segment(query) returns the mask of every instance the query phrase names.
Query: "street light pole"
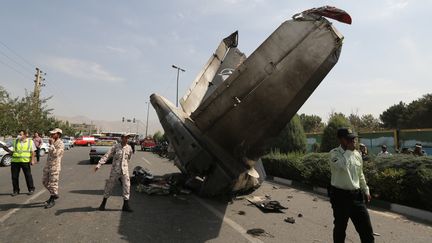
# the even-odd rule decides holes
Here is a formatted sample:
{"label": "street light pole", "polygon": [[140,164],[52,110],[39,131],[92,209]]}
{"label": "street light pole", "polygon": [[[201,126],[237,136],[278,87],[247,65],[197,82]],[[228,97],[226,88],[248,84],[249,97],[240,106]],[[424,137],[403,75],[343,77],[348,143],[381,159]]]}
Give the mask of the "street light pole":
{"label": "street light pole", "polygon": [[145,138],[147,138],[148,132],[148,126],[149,112],[149,108],[150,102],[146,102],[148,106],[147,108],[147,112],[146,127]]}
{"label": "street light pole", "polygon": [[186,70],[179,67],[175,65],[173,65],[171,66],[175,69],[177,69],[177,82],[176,97],[176,107],[178,107],[178,95],[179,79],[179,75],[180,71],[185,72]]}

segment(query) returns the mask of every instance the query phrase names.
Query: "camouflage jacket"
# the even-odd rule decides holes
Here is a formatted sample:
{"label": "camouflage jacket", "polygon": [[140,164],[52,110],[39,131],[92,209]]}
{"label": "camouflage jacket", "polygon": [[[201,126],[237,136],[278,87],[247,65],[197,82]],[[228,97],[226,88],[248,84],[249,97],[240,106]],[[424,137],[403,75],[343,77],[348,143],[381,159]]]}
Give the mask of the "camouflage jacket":
{"label": "camouflage jacket", "polygon": [[129,173],[128,166],[129,161],[131,158],[133,151],[132,153],[132,148],[127,144],[124,146],[120,143],[111,147],[109,151],[102,157],[98,163],[97,167],[99,168],[104,164],[111,158],[113,159],[111,173],[114,173],[121,174],[125,175]]}
{"label": "camouflage jacket", "polygon": [[54,143],[50,145],[48,151],[47,163],[46,163],[45,167],[52,169],[60,170],[61,168],[61,160],[63,156],[64,152],[64,145],[62,140],[61,139],[57,139],[57,140],[53,142]]}

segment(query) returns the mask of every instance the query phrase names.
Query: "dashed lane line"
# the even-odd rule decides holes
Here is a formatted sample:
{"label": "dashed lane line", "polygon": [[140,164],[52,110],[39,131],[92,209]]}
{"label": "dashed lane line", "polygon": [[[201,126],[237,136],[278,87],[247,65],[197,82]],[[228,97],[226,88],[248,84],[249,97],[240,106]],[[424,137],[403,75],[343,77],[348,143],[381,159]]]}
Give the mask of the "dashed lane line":
{"label": "dashed lane line", "polygon": [[195,200],[221,220],[243,236],[245,239],[252,243],[262,243],[264,242],[259,239],[255,238],[247,234],[245,229],[240,225],[220,212],[216,209],[201,199],[196,196],[192,196],[196,199]]}
{"label": "dashed lane line", "polygon": [[2,224],[8,219],[15,213],[21,209],[22,209],[23,206],[30,203],[31,201],[35,199],[41,195],[46,192],[46,189],[44,189],[35,194],[31,197],[27,199],[24,203],[19,206],[18,207],[11,210],[2,217],[0,219],[0,224]]}
{"label": "dashed lane line", "polygon": [[152,165],[150,161],[149,161],[144,157],[141,158],[147,163],[147,164]]}

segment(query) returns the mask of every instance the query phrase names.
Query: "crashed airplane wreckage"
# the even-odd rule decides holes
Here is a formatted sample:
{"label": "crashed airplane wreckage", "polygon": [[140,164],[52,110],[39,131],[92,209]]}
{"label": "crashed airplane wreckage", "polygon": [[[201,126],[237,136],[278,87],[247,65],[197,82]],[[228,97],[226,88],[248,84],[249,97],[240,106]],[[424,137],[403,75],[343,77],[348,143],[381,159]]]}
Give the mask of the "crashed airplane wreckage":
{"label": "crashed airplane wreckage", "polygon": [[184,97],[180,100],[181,108],[177,108],[166,99],[156,94],[150,95],[151,102],[157,113],[166,135],[176,155],[175,164],[190,181],[195,180],[194,184],[199,193],[204,196],[214,196],[228,193],[249,192],[258,187],[263,176],[260,169],[255,170],[268,142],[279,134],[337,62],[341,51],[343,37],[324,16],[350,24],[352,19],[346,12],[329,6],[313,9],[294,15],[292,20],[286,21],[280,26],[247,58],[238,48],[238,32],[233,33],[222,41],[196,78]]}

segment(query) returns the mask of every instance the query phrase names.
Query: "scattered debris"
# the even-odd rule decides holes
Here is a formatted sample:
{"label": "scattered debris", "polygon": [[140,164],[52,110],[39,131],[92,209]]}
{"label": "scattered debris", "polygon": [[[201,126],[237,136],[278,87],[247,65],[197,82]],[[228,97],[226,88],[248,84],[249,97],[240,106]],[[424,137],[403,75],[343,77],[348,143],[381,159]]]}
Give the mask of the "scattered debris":
{"label": "scattered debris", "polygon": [[256,237],[260,236],[264,236],[273,238],[274,236],[270,234],[263,229],[259,228],[254,228],[252,229],[248,229],[246,233]]}
{"label": "scattered debris", "polygon": [[318,198],[313,198],[313,201],[316,202],[318,201]]}
{"label": "scattered debris", "polygon": [[246,215],[246,212],[244,211],[238,211],[238,214],[241,215]]}
{"label": "scattered debris", "polygon": [[276,189],[280,189],[280,187],[274,186],[271,188]]}
{"label": "scattered debris", "polygon": [[289,208],[282,206],[278,201],[272,200],[270,200],[264,199],[268,197],[265,197],[252,196],[247,198],[248,201],[257,207],[263,212],[265,213],[274,212],[279,213],[283,213],[282,209],[287,209]]}
{"label": "scattered debris", "polygon": [[300,212],[298,215],[299,218],[303,217],[303,216]]}
{"label": "scattered debris", "polygon": [[294,196],[288,195],[287,198],[292,199],[293,197]]}
{"label": "scattered debris", "polygon": [[292,217],[287,217],[284,221],[288,223],[294,224],[295,223],[295,219]]}
{"label": "scattered debris", "polygon": [[267,194],[264,196],[268,199],[271,199],[271,196]]}
{"label": "scattered debris", "polygon": [[376,236],[382,236],[378,233],[374,232],[373,235]]}

